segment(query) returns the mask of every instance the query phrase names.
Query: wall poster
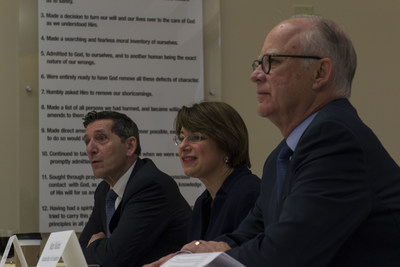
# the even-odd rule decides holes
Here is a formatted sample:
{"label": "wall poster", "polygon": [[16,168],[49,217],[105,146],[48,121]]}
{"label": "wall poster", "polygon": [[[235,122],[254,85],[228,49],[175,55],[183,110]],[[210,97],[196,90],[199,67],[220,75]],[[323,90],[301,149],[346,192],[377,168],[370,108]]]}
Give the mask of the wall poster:
{"label": "wall poster", "polygon": [[50,232],[68,230],[82,231],[93,206],[93,196],[95,188],[100,180],[93,177],[82,138],[84,133],[82,118],[90,111],[114,110],[125,113],[139,125],[142,150],[141,158],[150,157],[161,170],[171,175],[179,185],[182,193],[191,205],[204,188],[199,180],[187,177],[183,173],[177,154],[177,149],[172,140],[174,134],[173,123],[177,110],[183,105],[189,105],[204,99],[203,66],[202,0],[95,0],[39,0],[39,129],[40,228],[40,232]]}

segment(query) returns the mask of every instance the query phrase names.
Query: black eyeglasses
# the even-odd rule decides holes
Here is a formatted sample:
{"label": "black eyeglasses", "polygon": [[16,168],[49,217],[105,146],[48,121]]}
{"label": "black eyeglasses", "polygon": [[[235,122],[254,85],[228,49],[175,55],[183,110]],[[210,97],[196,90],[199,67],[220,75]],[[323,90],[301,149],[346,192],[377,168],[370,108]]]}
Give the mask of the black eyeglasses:
{"label": "black eyeglasses", "polygon": [[269,74],[271,69],[272,59],[274,57],[284,57],[299,58],[314,59],[319,60],[323,58],[316,56],[296,55],[289,55],[271,54],[264,54],[260,60],[254,60],[252,64],[252,67],[253,71],[259,66],[261,65],[262,69],[265,74]]}

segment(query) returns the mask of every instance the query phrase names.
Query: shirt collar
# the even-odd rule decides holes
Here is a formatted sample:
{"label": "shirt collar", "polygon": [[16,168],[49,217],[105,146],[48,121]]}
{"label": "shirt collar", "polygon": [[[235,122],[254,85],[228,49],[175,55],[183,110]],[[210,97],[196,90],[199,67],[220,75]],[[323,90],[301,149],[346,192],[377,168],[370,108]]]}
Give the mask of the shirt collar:
{"label": "shirt collar", "polygon": [[318,111],[308,117],[299,125],[290,133],[286,141],[289,147],[294,151],[299,141],[299,140],[306,129],[318,113]]}
{"label": "shirt collar", "polygon": [[113,189],[116,192],[118,196],[115,202],[115,204],[116,208],[121,201],[126,187],[133,169],[137,161],[135,161],[129,169],[121,177],[114,186],[109,189]]}

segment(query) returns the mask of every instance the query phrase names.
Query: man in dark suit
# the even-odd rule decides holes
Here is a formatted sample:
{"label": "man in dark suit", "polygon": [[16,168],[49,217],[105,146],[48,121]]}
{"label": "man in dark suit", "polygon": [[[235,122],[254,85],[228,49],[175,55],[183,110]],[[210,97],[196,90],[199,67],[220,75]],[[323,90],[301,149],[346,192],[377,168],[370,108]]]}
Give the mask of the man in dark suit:
{"label": "man in dark suit", "polygon": [[[104,180],[96,188],[94,208],[91,215],[79,239],[88,264],[99,264],[103,266],[139,266],[157,259],[161,256],[179,249],[186,241],[189,220],[191,215],[191,209],[180,193],[176,184],[172,178],[159,170],[150,159],[140,159],[139,156],[141,151],[138,128],[130,118],[120,112],[89,112],[84,119],[85,132],[84,139],[86,150],[95,176]],[[115,196],[110,205],[111,209],[115,210],[108,225],[106,203],[109,192]]]}
{"label": "man in dark suit", "polygon": [[[264,166],[260,195],[253,209],[236,230],[213,241],[193,241],[182,248],[195,252],[224,251],[247,266],[297,267],[302,266],[333,266],[337,267],[350,266],[400,266],[400,169],[384,148],[372,131],[363,123],[348,100],[356,67],[356,54],[351,42],[340,28],[333,22],[316,16],[303,16],[286,20],[275,27],[265,39],[260,58],[253,63],[252,81],[257,84],[258,114],[273,122],[280,130],[284,139],[268,157]],[[282,160],[288,162],[286,174],[280,177]],[[286,156],[278,159],[281,150],[289,152]],[[283,183],[278,189],[278,175]]]}

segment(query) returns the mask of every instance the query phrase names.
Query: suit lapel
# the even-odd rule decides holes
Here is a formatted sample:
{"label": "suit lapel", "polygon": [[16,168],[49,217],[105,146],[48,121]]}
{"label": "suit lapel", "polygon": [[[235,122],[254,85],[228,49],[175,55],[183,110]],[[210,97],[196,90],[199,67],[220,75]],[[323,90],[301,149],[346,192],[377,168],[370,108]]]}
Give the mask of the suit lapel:
{"label": "suit lapel", "polygon": [[124,194],[121,201],[111,219],[110,224],[110,232],[112,233],[115,228],[117,227],[123,208],[125,205],[126,194],[131,186],[133,186],[134,175],[138,172],[138,170],[144,166],[144,163],[142,159],[138,158],[130,176],[129,180],[124,191]]}

